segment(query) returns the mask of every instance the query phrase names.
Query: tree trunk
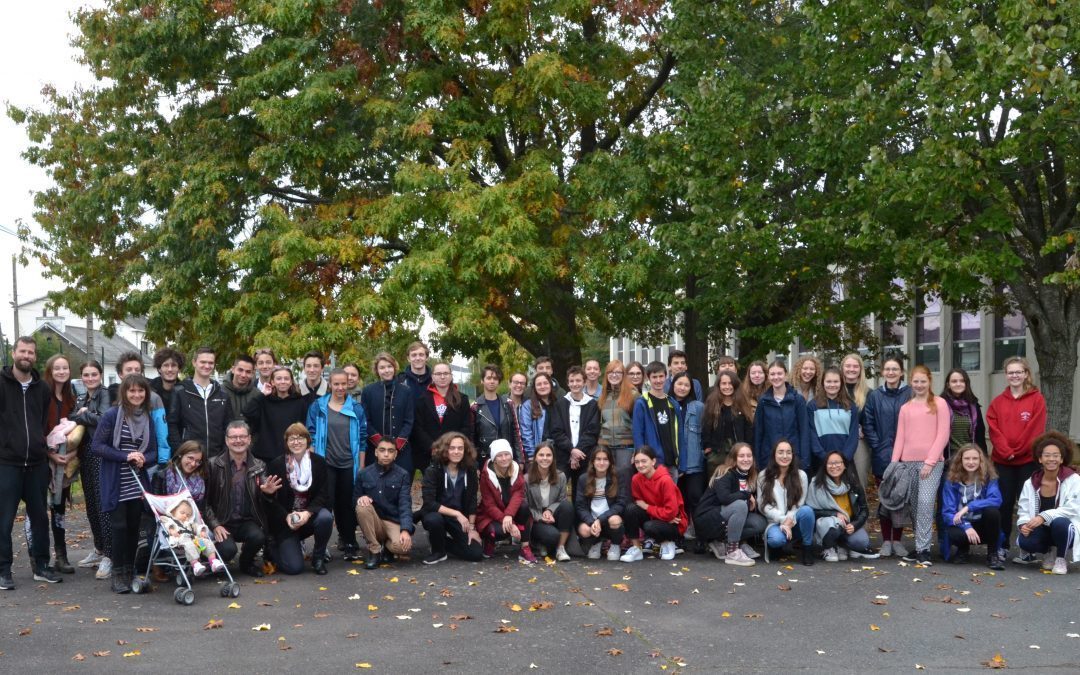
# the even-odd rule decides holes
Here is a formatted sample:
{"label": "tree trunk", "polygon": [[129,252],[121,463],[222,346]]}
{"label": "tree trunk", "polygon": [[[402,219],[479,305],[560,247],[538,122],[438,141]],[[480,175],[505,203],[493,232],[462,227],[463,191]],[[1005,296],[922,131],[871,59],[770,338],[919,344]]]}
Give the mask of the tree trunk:
{"label": "tree trunk", "polygon": [[708,356],[708,339],[702,334],[700,315],[694,304],[697,294],[695,275],[690,275],[685,285],[687,308],[683,313],[683,329],[684,345],[687,356],[687,364],[690,375],[701,382],[704,389],[708,390],[710,370]]}
{"label": "tree trunk", "polygon": [[1077,347],[1080,342],[1080,303],[1072,292],[1064,286],[1043,284],[1041,280],[1033,283],[1021,283],[1013,285],[1012,290],[1028,323],[1039,368],[1039,386],[1047,402],[1048,427],[1071,436],[1071,419],[1075,377],[1078,363]]}

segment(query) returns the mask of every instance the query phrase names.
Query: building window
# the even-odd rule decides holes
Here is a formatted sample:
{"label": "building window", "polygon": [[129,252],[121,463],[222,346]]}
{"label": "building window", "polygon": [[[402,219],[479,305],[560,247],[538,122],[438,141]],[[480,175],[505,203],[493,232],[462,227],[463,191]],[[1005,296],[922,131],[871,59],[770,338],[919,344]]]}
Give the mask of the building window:
{"label": "building window", "polygon": [[954,313],[953,318],[953,366],[970,372],[981,370],[981,353],[980,318],[979,314],[963,313]]}
{"label": "building window", "polygon": [[1018,311],[1008,315],[996,315],[994,321],[994,368],[999,370],[1005,359],[1015,356],[1026,357],[1026,332],[1027,326],[1025,318]]}
{"label": "building window", "polygon": [[932,371],[940,371],[941,303],[940,299],[932,294],[917,296],[916,303],[916,364],[924,365]]}
{"label": "building window", "polygon": [[899,354],[903,355],[905,353],[906,333],[906,323],[898,321],[883,321],[882,344],[882,354],[884,358],[894,354]]}

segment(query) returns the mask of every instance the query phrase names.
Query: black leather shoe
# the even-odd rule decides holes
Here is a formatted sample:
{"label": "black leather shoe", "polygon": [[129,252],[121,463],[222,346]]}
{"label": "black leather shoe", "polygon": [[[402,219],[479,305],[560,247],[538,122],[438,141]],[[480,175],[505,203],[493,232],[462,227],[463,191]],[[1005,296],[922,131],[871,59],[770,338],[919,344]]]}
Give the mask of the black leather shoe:
{"label": "black leather shoe", "polygon": [[0,590],[14,590],[15,586],[12,575],[10,573],[6,574],[0,574]]}
{"label": "black leather shoe", "polygon": [[364,564],[365,569],[369,570],[373,570],[377,569],[380,563],[381,555],[380,553],[369,553]]}
{"label": "black leather shoe", "polygon": [[801,550],[801,561],[804,566],[811,566],[815,563],[814,558],[813,551],[811,546],[804,546]]}
{"label": "black leather shoe", "polygon": [[326,561],[322,556],[313,556],[312,564],[314,572],[318,575],[325,575],[328,573]]}

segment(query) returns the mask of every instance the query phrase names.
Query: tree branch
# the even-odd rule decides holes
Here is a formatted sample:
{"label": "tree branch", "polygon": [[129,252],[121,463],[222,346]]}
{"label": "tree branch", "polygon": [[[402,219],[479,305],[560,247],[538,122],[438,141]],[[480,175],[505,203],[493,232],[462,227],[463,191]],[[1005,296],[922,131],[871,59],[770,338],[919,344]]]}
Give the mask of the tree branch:
{"label": "tree branch", "polygon": [[668,52],[663,59],[659,71],[656,76],[646,89],[638,103],[627,110],[620,119],[619,124],[612,132],[598,143],[598,150],[610,150],[619,139],[623,129],[627,128],[637,120],[669,78],[677,59],[672,52]]}

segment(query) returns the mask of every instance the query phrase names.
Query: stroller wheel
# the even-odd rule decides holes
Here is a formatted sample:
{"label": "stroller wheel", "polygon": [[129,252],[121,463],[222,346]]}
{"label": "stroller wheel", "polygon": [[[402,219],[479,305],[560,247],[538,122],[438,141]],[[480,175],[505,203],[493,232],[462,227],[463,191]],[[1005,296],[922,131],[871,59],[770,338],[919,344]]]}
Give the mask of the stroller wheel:
{"label": "stroller wheel", "polygon": [[177,603],[187,605],[189,606],[193,604],[195,600],[194,590],[182,588],[178,588],[174,594],[174,597]]}
{"label": "stroller wheel", "polygon": [[131,583],[131,589],[132,593],[137,594],[141,594],[144,590],[143,585],[143,581],[137,576],[133,576]]}
{"label": "stroller wheel", "polygon": [[229,586],[229,596],[232,598],[236,598],[240,596],[240,585],[236,582],[232,582]]}
{"label": "stroller wheel", "polygon": [[225,598],[229,597],[230,593],[230,584],[226,583],[221,587],[220,592],[221,597]]}
{"label": "stroller wheel", "polygon": [[185,587],[185,582],[183,576],[178,572],[175,576],[175,582],[178,587]]}

